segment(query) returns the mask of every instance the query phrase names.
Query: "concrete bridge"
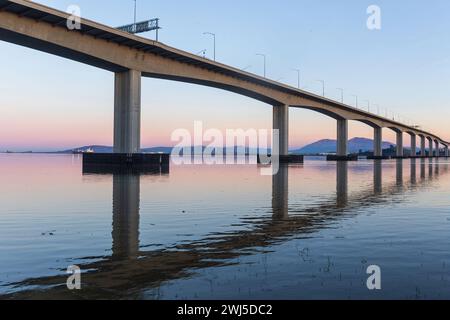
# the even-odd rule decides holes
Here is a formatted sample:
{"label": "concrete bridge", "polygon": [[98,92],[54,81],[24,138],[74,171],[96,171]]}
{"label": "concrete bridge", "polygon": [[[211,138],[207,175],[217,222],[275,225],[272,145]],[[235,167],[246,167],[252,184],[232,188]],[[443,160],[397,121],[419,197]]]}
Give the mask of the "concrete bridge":
{"label": "concrete bridge", "polygon": [[320,96],[219,63],[195,55],[151,40],[140,37],[85,19],[81,19],[81,29],[71,30],[66,27],[69,14],[38,4],[23,0],[0,0],[0,40],[31,48],[110,71],[115,74],[114,131],[114,153],[123,154],[135,154],[140,152],[141,106],[141,77],[159,78],[197,84],[226,90],[264,102],[273,107],[273,129],[279,129],[280,156],[288,156],[289,134],[289,108],[301,108],[313,110],[333,118],[337,120],[337,159],[348,159],[348,120],[363,122],[374,129],[374,158],[382,158],[382,128],[389,128],[397,133],[397,157],[404,157],[403,133],[410,134],[412,150],[416,150],[417,139],[420,139],[420,156],[427,156],[426,145],[428,140],[428,156],[439,156],[441,146],[445,151],[445,157],[449,154],[449,143],[432,133]]}

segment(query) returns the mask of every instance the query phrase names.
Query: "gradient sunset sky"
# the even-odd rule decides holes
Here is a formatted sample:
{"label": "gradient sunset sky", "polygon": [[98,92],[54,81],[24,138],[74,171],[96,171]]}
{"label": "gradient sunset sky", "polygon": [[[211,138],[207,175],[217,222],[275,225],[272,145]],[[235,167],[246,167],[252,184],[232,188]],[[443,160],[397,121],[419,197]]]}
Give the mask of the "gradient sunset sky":
{"label": "gradient sunset sky", "polygon": [[[178,1],[156,0],[138,0],[138,20],[156,17],[161,18],[160,42],[195,54],[207,48],[207,56],[212,58],[212,38],[202,34],[207,31],[217,33],[217,61],[259,74],[263,72],[262,58],[254,54],[264,52],[267,56],[267,77],[296,86],[297,76],[294,67],[302,70],[302,89],[321,94],[322,86],[318,79],[325,80],[327,97],[340,100],[340,92],[335,88],[345,88],[345,103],[355,105],[354,95],[358,95],[360,108],[367,108],[367,100],[379,106],[384,115],[387,108],[390,117],[395,114],[414,122],[450,141],[450,43],[450,2],[446,0],[425,1],[387,0],[277,0],[218,1],[204,0]],[[0,85],[0,151],[49,150],[60,150],[86,145],[112,145],[113,131],[113,74],[93,67],[0,41],[0,63],[2,74]],[[235,128],[271,128],[273,110],[269,105],[232,93],[195,85],[143,78],[142,89],[142,147],[174,145],[170,140],[171,133],[178,128],[193,129],[194,120],[202,120],[206,128],[230,129]],[[41,0],[37,2],[65,11],[70,4],[78,4],[81,8],[83,17],[112,26],[127,24],[133,21],[133,0],[61,0],[47,1]],[[307,110],[291,109],[290,132],[290,148],[299,147],[319,139],[336,137],[336,120]],[[372,32],[366,28],[367,7],[373,4],[380,6],[382,15],[382,30]],[[373,137],[372,128],[360,123],[351,121],[349,137]],[[394,133],[384,128],[384,140],[395,141]],[[154,38],[153,32],[141,36]]]}

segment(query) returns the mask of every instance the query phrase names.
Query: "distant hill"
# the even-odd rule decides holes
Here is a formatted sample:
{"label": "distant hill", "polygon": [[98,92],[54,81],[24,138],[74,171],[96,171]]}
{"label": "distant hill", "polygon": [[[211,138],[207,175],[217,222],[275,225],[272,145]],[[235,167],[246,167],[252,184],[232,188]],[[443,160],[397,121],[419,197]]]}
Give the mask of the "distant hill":
{"label": "distant hill", "polygon": [[[77,148],[61,151],[57,153],[70,154],[76,152],[85,152],[90,150],[96,153],[113,153],[113,147],[107,146],[92,145],[90,146],[85,146]],[[150,148],[145,148],[141,149],[141,152],[146,153],[171,153],[174,147],[152,147]],[[223,153],[226,154],[228,149],[229,153],[237,153],[238,148],[242,149],[242,147],[227,148],[223,147]],[[246,148],[246,153],[257,154],[257,150],[252,148]],[[191,147],[192,154],[194,154],[194,147]],[[207,149],[204,146],[203,149]]]}
{"label": "distant hill", "polygon": [[[113,147],[109,146],[92,145],[90,146],[85,146],[77,148],[61,151],[58,153],[64,153],[66,154],[76,152],[85,152],[89,150],[91,150],[95,152],[96,153],[112,153],[113,151]],[[146,148],[142,149],[142,152],[147,153],[169,153],[173,150],[172,149],[171,147],[155,147],[151,148]]]}
{"label": "distant hill", "polygon": [[[311,154],[332,153],[336,153],[336,140],[323,139],[296,150],[290,150],[291,153],[298,154]],[[373,151],[373,140],[365,138],[352,138],[348,144],[350,153],[357,153],[360,151],[364,152]],[[110,146],[91,145],[62,151],[58,153],[72,153],[77,151],[81,152],[85,152],[88,150],[92,150],[96,153],[112,153],[114,149]],[[150,148],[143,148],[141,152],[148,153],[171,153],[173,148],[171,147],[152,147]],[[393,144],[389,142],[382,142],[382,149],[389,149]],[[256,149],[247,149],[247,153],[256,154]],[[224,148],[224,153],[226,153],[226,148]],[[230,150],[232,154],[234,152]]]}
{"label": "distant hill", "polygon": [[[337,148],[337,140],[325,139],[313,143],[306,146],[300,149],[290,151],[296,154],[310,154],[331,153],[335,153]],[[365,138],[352,138],[348,143],[349,153],[358,153],[360,150],[364,152],[369,151],[373,151],[373,140]],[[382,149],[388,149],[393,144],[389,142],[382,142]]]}

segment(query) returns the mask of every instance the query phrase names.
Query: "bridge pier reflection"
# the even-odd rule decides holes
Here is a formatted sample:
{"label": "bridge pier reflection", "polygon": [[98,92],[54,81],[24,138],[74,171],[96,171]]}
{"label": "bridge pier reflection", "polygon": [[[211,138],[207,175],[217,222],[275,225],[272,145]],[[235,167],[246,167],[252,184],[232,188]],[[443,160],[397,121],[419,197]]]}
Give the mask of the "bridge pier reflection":
{"label": "bridge pier reflection", "polygon": [[289,215],[288,210],[288,202],[289,194],[288,190],[289,170],[289,164],[280,164],[278,173],[272,176],[272,201],[273,217],[279,219],[288,218]]}
{"label": "bridge pier reflection", "polygon": [[147,167],[138,169],[131,167],[125,168],[121,166],[115,168],[98,166],[83,166],[83,175],[89,175],[112,176],[112,233],[112,254],[111,258],[114,260],[133,259],[137,258],[139,254],[139,233],[140,211],[140,184],[142,175],[164,176],[169,173],[169,166],[157,167]]}
{"label": "bridge pier reflection", "polygon": [[410,163],[410,181],[412,185],[415,185],[417,183],[416,172],[416,160],[417,159],[413,158]]}
{"label": "bridge pier reflection", "polygon": [[423,157],[421,160],[420,158],[420,180],[423,181],[426,179],[426,161]]}
{"label": "bridge pier reflection", "polygon": [[401,159],[397,159],[396,162],[396,183],[397,187],[402,187],[403,185],[403,160]]}
{"label": "bridge pier reflection", "polygon": [[374,193],[377,194],[381,194],[382,192],[382,161],[380,160],[374,160],[373,167],[373,177]]}
{"label": "bridge pier reflection", "polygon": [[336,202],[338,208],[341,208],[347,206],[348,202],[348,162],[344,161],[338,161],[336,164],[336,192],[337,198]]}
{"label": "bridge pier reflection", "polygon": [[429,160],[428,171],[428,175],[430,179],[433,177],[433,160],[431,157]]}
{"label": "bridge pier reflection", "polygon": [[140,199],[140,175],[136,174],[113,174],[113,212],[112,235],[112,258],[137,258],[139,250],[139,221]]}

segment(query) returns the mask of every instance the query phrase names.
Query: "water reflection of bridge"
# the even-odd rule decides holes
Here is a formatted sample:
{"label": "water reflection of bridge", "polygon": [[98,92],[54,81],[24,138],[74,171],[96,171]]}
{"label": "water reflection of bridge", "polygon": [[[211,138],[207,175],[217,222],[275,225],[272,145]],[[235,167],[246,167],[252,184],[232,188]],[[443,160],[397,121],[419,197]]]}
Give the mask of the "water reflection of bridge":
{"label": "water reflection of bridge", "polygon": [[83,291],[70,291],[65,288],[66,274],[54,276],[30,279],[14,284],[18,287],[37,286],[42,289],[19,292],[7,298],[130,298],[139,298],[145,289],[157,288],[164,282],[189,276],[191,270],[230,264],[230,259],[258,252],[262,248],[275,245],[295,236],[310,234],[326,226],[343,217],[350,217],[357,214],[358,209],[381,205],[395,201],[402,201],[402,194],[428,187],[440,176],[448,173],[448,164],[431,159],[411,159],[409,177],[408,181],[404,180],[404,160],[396,160],[395,165],[395,181],[383,184],[383,173],[384,165],[379,161],[373,161],[373,180],[370,188],[349,193],[349,164],[345,162],[336,163],[336,193],[320,204],[304,207],[289,206],[289,166],[282,166],[272,182],[272,217],[260,217],[246,221],[252,225],[252,230],[210,235],[200,240],[180,244],[172,248],[149,251],[141,251],[139,240],[140,174],[134,173],[119,173],[113,175],[113,213],[112,236],[112,255],[105,257],[98,257],[97,261],[79,265],[84,270],[91,270],[83,275]]}

